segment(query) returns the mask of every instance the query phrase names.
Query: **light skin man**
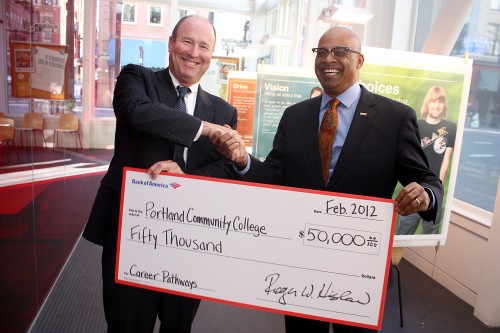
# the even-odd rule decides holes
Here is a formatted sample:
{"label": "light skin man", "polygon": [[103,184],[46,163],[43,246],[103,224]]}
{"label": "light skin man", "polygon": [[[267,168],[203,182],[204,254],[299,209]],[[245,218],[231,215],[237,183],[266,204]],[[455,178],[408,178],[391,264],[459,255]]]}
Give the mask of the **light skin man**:
{"label": "light skin man", "polygon": [[[176,25],[168,42],[169,54],[169,68],[155,72],[141,66],[127,65],[121,71],[114,90],[113,106],[116,118],[115,149],[113,158],[100,186],[83,235],[86,239],[103,247],[101,262],[102,272],[104,310],[109,332],[153,332],[156,321],[160,321],[160,332],[189,333],[200,302],[196,299],[117,284],[114,279],[116,263],[118,229],[123,167],[145,168],[154,179],[161,171],[167,171],[221,178],[236,178],[232,164],[216,151],[207,136],[221,131],[232,133],[237,123],[237,110],[223,100],[204,91],[199,84],[200,79],[209,67],[216,40],[215,29],[209,21],[201,17],[189,16],[181,19]],[[181,151],[179,157],[185,166],[181,167],[175,160],[177,148]],[[184,102],[184,111],[177,107],[180,101]],[[186,94],[181,96],[181,90]]]}

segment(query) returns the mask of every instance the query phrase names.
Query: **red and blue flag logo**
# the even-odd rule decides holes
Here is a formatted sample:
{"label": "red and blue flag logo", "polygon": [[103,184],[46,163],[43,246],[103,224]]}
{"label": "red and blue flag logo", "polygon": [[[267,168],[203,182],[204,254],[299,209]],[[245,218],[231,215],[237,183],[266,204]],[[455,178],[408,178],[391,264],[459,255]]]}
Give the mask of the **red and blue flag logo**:
{"label": "red and blue flag logo", "polygon": [[173,182],[169,184],[172,188],[176,189],[181,186],[181,185],[175,182]]}

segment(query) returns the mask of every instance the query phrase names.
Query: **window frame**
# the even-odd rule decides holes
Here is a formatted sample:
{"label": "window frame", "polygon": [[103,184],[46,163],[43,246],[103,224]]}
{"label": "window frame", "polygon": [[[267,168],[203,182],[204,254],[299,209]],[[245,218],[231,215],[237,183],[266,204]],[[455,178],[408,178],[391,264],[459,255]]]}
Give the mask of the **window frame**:
{"label": "window frame", "polygon": [[[161,27],[163,26],[163,6],[161,5],[154,5],[148,4],[147,7],[147,24],[148,26]],[[152,21],[153,16],[152,16],[154,8],[155,9],[159,9],[159,14],[160,18],[158,23]]]}
{"label": "window frame", "polygon": [[[136,3],[124,3],[123,6],[122,22],[123,24],[136,25],[137,23],[137,8],[138,8]],[[126,20],[125,17],[125,8],[127,7],[131,8],[134,10],[130,13],[134,15],[131,16],[131,20]]]}

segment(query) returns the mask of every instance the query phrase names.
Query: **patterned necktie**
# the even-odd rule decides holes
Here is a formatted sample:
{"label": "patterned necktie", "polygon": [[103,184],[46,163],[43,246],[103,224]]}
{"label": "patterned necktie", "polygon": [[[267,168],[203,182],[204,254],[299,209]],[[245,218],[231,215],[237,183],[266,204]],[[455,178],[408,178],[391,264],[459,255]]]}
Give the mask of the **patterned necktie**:
{"label": "patterned necktie", "polygon": [[337,106],[340,102],[337,100],[333,100],[330,102],[330,106],[324,115],[321,123],[319,135],[319,145],[321,164],[325,186],[328,182],[330,163],[332,152],[332,148],[336,133],[338,125],[338,119]]}
{"label": "patterned necktie", "polygon": [[[185,95],[191,92],[190,88],[184,87],[179,85],[180,86],[177,86],[178,93],[179,91],[179,96],[174,106],[174,110],[175,109],[182,112],[187,112],[186,104],[184,99]],[[184,150],[184,146],[180,145],[174,145],[174,152],[173,161],[175,161],[183,171],[185,171]]]}

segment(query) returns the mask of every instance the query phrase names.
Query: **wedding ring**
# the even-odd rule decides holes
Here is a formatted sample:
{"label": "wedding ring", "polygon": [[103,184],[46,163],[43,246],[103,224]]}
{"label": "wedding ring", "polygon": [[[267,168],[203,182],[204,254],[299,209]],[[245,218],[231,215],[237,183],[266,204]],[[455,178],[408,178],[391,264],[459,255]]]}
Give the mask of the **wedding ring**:
{"label": "wedding ring", "polygon": [[417,202],[417,206],[420,206],[420,201],[417,197],[415,200]]}

